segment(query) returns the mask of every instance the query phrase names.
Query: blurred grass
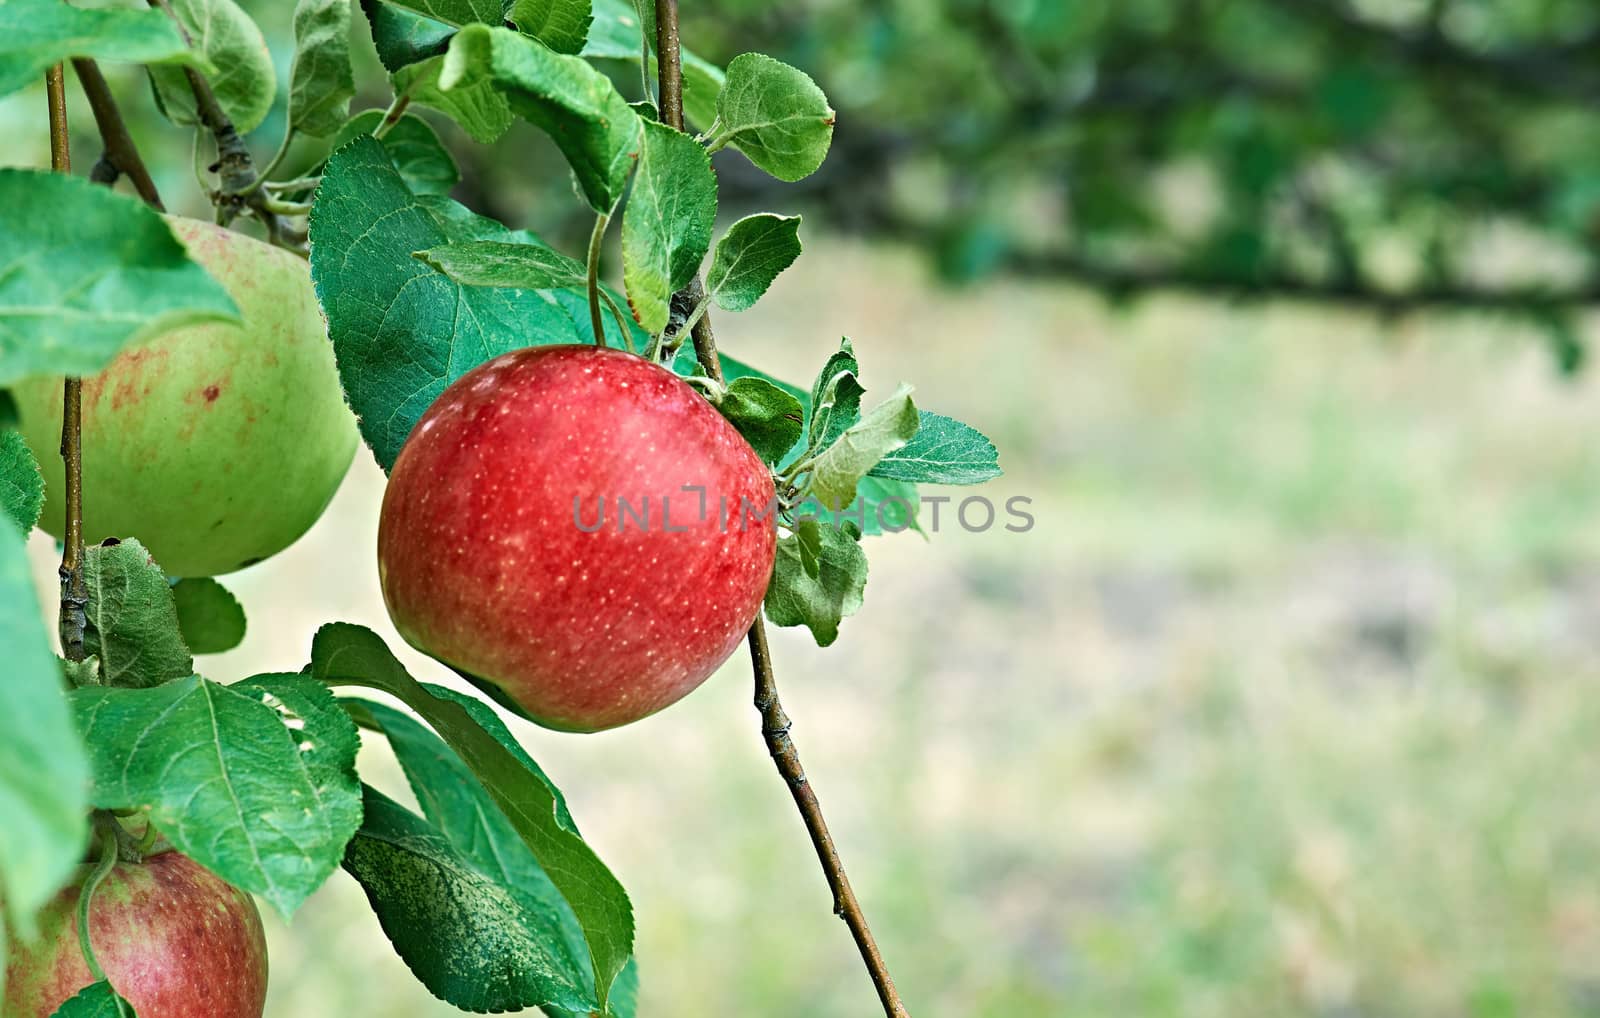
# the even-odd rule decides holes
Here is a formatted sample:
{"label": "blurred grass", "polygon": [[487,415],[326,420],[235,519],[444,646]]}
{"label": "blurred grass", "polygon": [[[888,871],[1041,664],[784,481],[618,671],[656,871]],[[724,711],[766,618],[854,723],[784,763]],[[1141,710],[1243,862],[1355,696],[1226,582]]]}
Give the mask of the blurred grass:
{"label": "blurred grass", "polygon": [[[984,494],[1031,497],[1038,525],[1028,534],[968,534],[948,524],[928,543],[909,535],[874,540],[867,606],[827,652],[790,630],[775,634],[779,676],[801,750],[894,972],[918,1016],[1575,1016],[1600,1014],[1600,808],[1596,807],[1600,593],[1596,379],[1558,380],[1538,339],[1474,317],[1391,326],[1325,312],[1154,300],[1121,312],[1067,289],[1002,282],[966,293],[935,290],[914,254],[812,237],[805,257],[754,312],[718,320],[725,348],[802,383],[846,331],[855,339],[870,389],[917,381],[921,404],[969,420],[996,438],[1008,473]],[[584,830],[631,891],[638,918],[645,1018],[873,1016],[877,1007],[790,803],[760,744],[742,657],[668,713],[615,733],[584,738],[516,728],[565,791]],[[317,623],[338,618],[388,628],[371,559],[382,476],[364,456],[326,518],[290,552],[229,580],[251,615],[246,644],[201,666],[217,679],[300,666]],[[272,1015],[445,1015],[395,959],[353,882],[337,874],[288,927],[272,917]],[[363,765],[401,793],[383,747],[369,747]],[[41,591],[51,584],[51,547],[35,539]],[[419,674],[438,681],[442,670],[408,654]]]}

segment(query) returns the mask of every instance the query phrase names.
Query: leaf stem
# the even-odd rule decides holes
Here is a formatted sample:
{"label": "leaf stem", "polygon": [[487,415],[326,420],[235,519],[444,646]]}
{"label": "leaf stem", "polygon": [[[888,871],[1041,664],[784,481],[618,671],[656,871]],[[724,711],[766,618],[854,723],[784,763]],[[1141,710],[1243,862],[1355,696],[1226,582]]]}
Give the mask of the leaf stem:
{"label": "leaf stem", "polygon": [[380,141],[402,118],[411,101],[409,89],[396,95],[380,121],[373,129],[372,136]]}
{"label": "leaf stem", "polygon": [[96,61],[90,58],[73,58],[72,65],[95,119],[104,147],[103,161],[110,165],[113,173],[128,177],[138,194],[146,203],[164,213],[165,208],[155,184],[130,134],[107,82]]}
{"label": "leaf stem", "polygon": [[97,822],[99,833],[99,857],[95,867],[80,889],[76,911],[77,932],[80,950],[88,968],[96,981],[104,981],[106,976],[95,955],[91,940],[91,908],[93,896],[99,886],[110,873],[119,860],[120,849],[115,820],[102,819]]}
{"label": "leaf stem", "polygon": [[[846,921],[888,1018],[909,1018],[909,1012],[901,1000],[853,890],[822,813],[820,804],[805,774],[797,750],[790,735],[791,723],[780,702],[762,617],[758,614],[747,635],[755,683],[754,703],[762,718],[762,735],[777,768],[790,789],[807,829],[834,897],[834,912]],[[662,121],[682,131],[683,119],[680,43],[676,0],[656,0],[658,64],[659,68]],[[704,313],[691,329],[697,357],[708,376],[722,383],[723,375],[709,315]],[[704,298],[704,288],[697,274],[689,289],[695,302]]]}
{"label": "leaf stem", "polygon": [[587,254],[587,289],[591,315],[591,321],[595,345],[602,347],[606,346],[601,309],[599,279],[599,266],[604,237],[610,218],[607,213],[599,213],[592,231]]}

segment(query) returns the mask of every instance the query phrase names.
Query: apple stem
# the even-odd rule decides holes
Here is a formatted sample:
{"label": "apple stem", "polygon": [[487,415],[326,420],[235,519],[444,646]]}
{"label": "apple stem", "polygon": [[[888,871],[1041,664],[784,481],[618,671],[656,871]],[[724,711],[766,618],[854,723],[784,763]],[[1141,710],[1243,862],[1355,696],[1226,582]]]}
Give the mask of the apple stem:
{"label": "apple stem", "polygon": [[104,183],[114,183],[118,175],[127,176],[143,201],[160,211],[166,210],[154,182],[129,132],[107,82],[93,58],[73,58],[72,65],[95,119],[104,147],[101,163],[109,167],[109,178]]}
{"label": "apple stem", "polygon": [[[755,682],[754,703],[761,716],[762,735],[777,768],[789,788],[809,834],[834,899],[834,910],[848,925],[888,1018],[910,1018],[851,886],[817,798],[806,775],[790,732],[792,724],[780,701],[762,615],[758,613],[747,635]],[[684,129],[680,43],[677,0],[655,0],[661,122],[680,131]],[[707,376],[722,384],[724,378],[709,314],[704,309],[704,286],[697,273],[687,289],[688,305],[702,310],[691,331],[696,355]]]}
{"label": "apple stem", "polygon": [[587,288],[594,342],[596,346],[606,347],[600,299],[599,274],[599,267],[605,233],[611,217],[606,213],[599,213],[596,218],[589,243],[587,255]]}
{"label": "apple stem", "polygon": [[99,832],[99,856],[95,867],[80,889],[76,910],[77,932],[81,953],[95,981],[104,981],[106,976],[95,955],[91,940],[91,924],[90,920],[92,900],[97,889],[119,861],[120,850],[115,821],[96,818]]}

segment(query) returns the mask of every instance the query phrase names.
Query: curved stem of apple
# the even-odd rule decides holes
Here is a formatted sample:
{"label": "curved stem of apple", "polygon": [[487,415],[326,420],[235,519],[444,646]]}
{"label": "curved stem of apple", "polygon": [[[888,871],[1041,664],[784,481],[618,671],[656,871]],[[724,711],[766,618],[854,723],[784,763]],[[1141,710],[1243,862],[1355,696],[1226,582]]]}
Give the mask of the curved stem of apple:
{"label": "curved stem of apple", "polygon": [[599,265],[605,233],[610,219],[608,213],[599,213],[596,218],[589,243],[587,255],[587,287],[594,341],[595,346],[606,347],[601,309],[599,279]]}
{"label": "curved stem of apple", "polygon": [[99,838],[99,856],[95,867],[80,889],[76,912],[76,922],[80,951],[95,981],[104,981],[106,976],[96,957],[92,946],[90,917],[92,901],[95,892],[117,863],[119,858],[120,848],[114,820],[97,823]]}

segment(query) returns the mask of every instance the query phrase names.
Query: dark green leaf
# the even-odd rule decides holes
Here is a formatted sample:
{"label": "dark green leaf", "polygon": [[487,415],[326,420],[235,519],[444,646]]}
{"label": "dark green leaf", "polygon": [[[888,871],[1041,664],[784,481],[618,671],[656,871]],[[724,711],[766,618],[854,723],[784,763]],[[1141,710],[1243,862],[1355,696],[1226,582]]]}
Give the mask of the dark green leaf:
{"label": "dark green leaf", "polygon": [[[0,430],[0,514],[7,516],[25,532],[31,530],[38,520],[44,500],[44,481],[38,464],[22,436],[17,431],[9,429]],[[0,534],[0,540],[4,540],[6,535]]]}
{"label": "dark green leaf", "polygon": [[576,54],[584,49],[593,15],[590,0],[509,0],[506,9],[506,19],[520,32],[536,39],[558,53]]}
{"label": "dark green leaf", "polygon": [[67,1000],[53,1013],[52,1018],[137,1018],[132,1005],[118,995],[108,982],[102,980],[91,984]]}
{"label": "dark green leaf", "polygon": [[[639,973],[636,957],[631,957],[612,985],[606,1007],[606,1018],[638,1018]],[[592,1014],[574,1012],[552,1006],[546,1005],[541,1008],[549,1018],[593,1018]]]}
{"label": "dark green leaf", "polygon": [[[858,542],[860,532],[848,523],[841,527],[826,523],[808,531],[803,551],[801,535],[787,535],[778,542],[773,576],[765,600],[766,615],[776,626],[806,625],[820,646],[829,646],[836,640],[841,619],[853,614],[862,606],[868,567],[867,559]],[[807,558],[812,559],[813,570],[807,567]]]}
{"label": "dark green leaf", "polygon": [[884,456],[869,472],[874,476],[916,483],[977,484],[1001,475],[997,452],[991,441],[976,429],[948,417],[924,411],[920,415],[920,424],[915,434],[905,446]]}
{"label": "dark green leaf", "polygon": [[195,654],[221,653],[234,648],[243,640],[246,630],[246,618],[241,605],[231,592],[213,578],[185,578],[173,585],[172,590],[183,640]]}
{"label": "dark green leaf", "polygon": [[[258,127],[271,109],[276,90],[276,73],[265,39],[253,19],[233,0],[170,0],[170,7],[187,33],[192,46],[217,70],[205,75],[225,113],[241,135]],[[199,125],[194,96],[186,76],[176,67],[157,66],[149,69],[160,107],[167,117],[181,126]]]}
{"label": "dark green leaf", "polygon": [[408,94],[414,104],[430,107],[448,115],[475,141],[486,144],[497,140],[514,120],[509,102],[489,80],[466,83],[457,82],[447,91],[441,88],[439,80],[447,58],[440,54],[403,67],[390,76],[396,94]]}
{"label": "dark green leaf", "polygon": [[208,320],[237,321],[237,309],[225,291],[192,261],[161,217],[142,202],[64,174],[0,168],[0,264],[7,267],[0,275],[0,386],[29,375],[95,374],[125,345],[179,326]]}
{"label": "dark green leaf", "polygon": [[687,285],[697,272],[709,246],[717,207],[717,182],[704,148],[687,135],[661,124],[645,123],[637,173],[623,218],[622,243],[625,288],[635,316],[648,333],[658,334],[668,325],[670,296]]}
{"label": "dark green leaf", "polygon": [[730,142],[740,149],[755,165],[780,180],[795,181],[810,175],[822,164],[831,143],[835,114],[822,91],[806,73],[760,53],[747,53],[735,58],[728,66],[725,83],[716,102],[718,126],[711,144],[713,151]]}
{"label": "dark green leaf", "polygon": [[[390,156],[407,187],[415,194],[447,194],[459,180],[459,172],[453,159],[431,126],[419,117],[407,114],[395,122],[380,141]],[[340,129],[331,146],[335,151],[357,137],[370,134],[384,118],[384,110],[370,109],[357,114]]]}
{"label": "dark green leaf", "polygon": [[397,697],[422,716],[467,764],[571,906],[584,931],[596,979],[596,991],[600,1001],[632,952],[634,925],[631,906],[620,884],[561,814],[556,795],[540,774],[533,773],[458,702],[431,695],[409,675],[376,634],[357,626],[334,624],[322,627],[313,642],[312,673],[325,683],[365,685]]}
{"label": "dark green leaf", "polygon": [[639,150],[641,121],[608,78],[581,58],[562,55],[510,29],[473,25],[461,30],[452,40],[439,81],[444,90],[492,83],[504,93],[513,111],[548,133],[566,157],[588,202],[597,212],[609,212],[619,199]]}
{"label": "dark green leaf", "polygon": [[88,594],[84,651],[99,658],[104,682],[109,686],[147,687],[192,675],[193,661],[181,635],[173,593],[164,573],[136,539],[90,547],[85,551],[84,570]]}
{"label": "dark green leaf", "polygon": [[263,676],[228,687],[194,677],[147,689],[82,688],[70,696],[93,766],[92,804],[100,809],[139,808],[178,849],[237,887],[264,897],[287,917],[339,864],[345,845],[360,823],[359,787],[353,770],[358,739],[354,727],[327,690],[301,676]]}
{"label": "dark green leaf", "polygon": [[844,431],[859,420],[861,398],[865,391],[858,381],[859,366],[849,339],[842,339],[840,349],[830,357],[814,381],[812,392],[812,410],[807,431],[809,444],[812,449],[824,449],[833,444]]}
{"label": "dark green leaf", "polygon": [[14,395],[8,390],[0,388],[0,428],[15,428],[19,422],[19,414]]}
{"label": "dark green leaf", "polygon": [[538,244],[519,244],[490,241],[470,241],[445,245],[414,253],[417,258],[463,285],[533,289],[545,289],[586,286],[586,266],[553,248]]}
{"label": "dark green leaf", "polygon": [[799,439],[803,431],[803,408],[798,398],[766,380],[755,377],[743,377],[732,381],[718,406],[719,410],[740,432],[765,462],[775,464],[784,457]]}
{"label": "dark green leaf", "polygon": [[453,27],[396,6],[384,0],[361,0],[361,6],[368,20],[376,51],[385,70],[394,72],[405,66],[434,56],[443,54],[454,31]]}
{"label": "dark green leaf", "polygon": [[325,137],[338,131],[348,117],[349,103],[355,91],[349,44],[351,16],[349,0],[299,0],[294,13],[293,26],[296,44],[295,56],[290,74],[289,123],[292,128],[313,137]]}
{"label": "dark green leaf", "polygon": [[865,413],[830,445],[817,455],[810,469],[810,494],[826,507],[844,506],[854,501],[858,482],[887,454],[904,446],[916,432],[919,422],[918,413],[911,399],[911,386],[902,385],[886,400]]}
{"label": "dark green leaf", "polygon": [[54,0],[8,0],[0,5],[0,97],[38,82],[48,68],[70,57],[90,57],[103,60],[136,63],[182,62],[206,71],[213,70],[201,54],[190,50],[171,21],[158,10],[82,9]]}
{"label": "dark green leaf", "polygon": [[61,691],[60,673],[44,625],[21,534],[6,520],[0,517],[0,646],[5,652],[4,676],[0,684],[0,817],[4,817],[4,836],[0,838],[0,908],[12,931],[31,936],[34,912],[49,900],[77,866],[87,834],[88,765]]}
{"label": "dark green leaf", "polygon": [[500,23],[504,17],[502,0],[390,0],[395,4],[435,20],[458,27],[479,22],[494,24]]}
{"label": "dark green leaf", "polygon": [[716,246],[706,281],[708,291],[719,306],[730,311],[741,311],[753,306],[767,290],[778,275],[796,260],[803,248],[797,234],[802,217],[763,213],[745,217],[734,223]]}

